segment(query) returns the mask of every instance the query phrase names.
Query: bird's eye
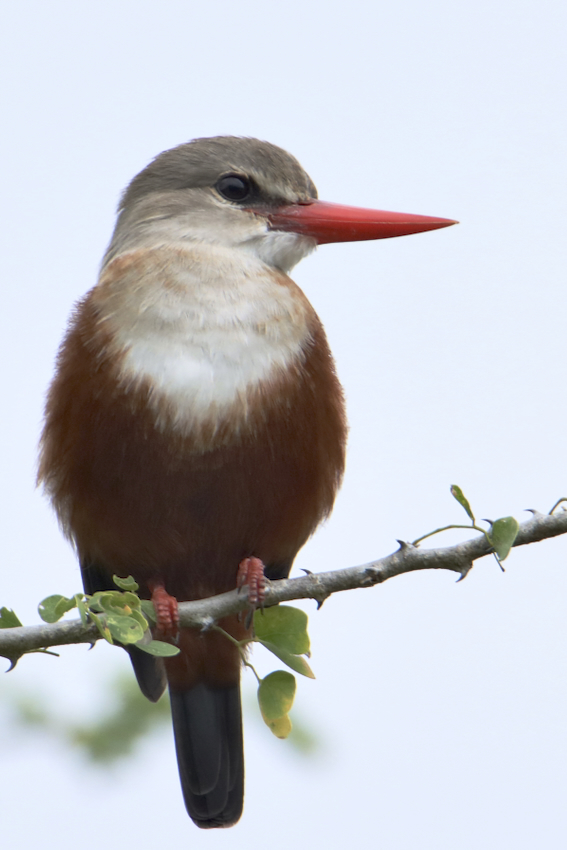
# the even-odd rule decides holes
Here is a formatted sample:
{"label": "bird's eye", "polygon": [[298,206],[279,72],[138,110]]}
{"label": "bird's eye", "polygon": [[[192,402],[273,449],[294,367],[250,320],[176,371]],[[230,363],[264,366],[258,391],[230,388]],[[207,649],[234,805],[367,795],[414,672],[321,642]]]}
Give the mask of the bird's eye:
{"label": "bird's eye", "polygon": [[250,182],[246,177],[236,174],[232,174],[220,178],[216,185],[218,192],[226,199],[232,201],[241,201],[246,199],[251,193],[251,186]]}

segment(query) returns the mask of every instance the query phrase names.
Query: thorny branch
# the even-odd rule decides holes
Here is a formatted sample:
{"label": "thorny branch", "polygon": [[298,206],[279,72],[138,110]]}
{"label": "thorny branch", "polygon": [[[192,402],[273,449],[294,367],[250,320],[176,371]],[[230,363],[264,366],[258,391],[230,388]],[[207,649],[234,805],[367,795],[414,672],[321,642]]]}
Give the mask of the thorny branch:
{"label": "thorny branch", "polygon": [[[459,573],[463,579],[472,567],[474,561],[491,553],[492,549],[485,535],[479,534],[473,538],[449,547],[430,549],[422,548],[400,541],[400,548],[386,557],[358,566],[268,583],[266,594],[266,606],[296,599],[314,599],[321,605],[331,594],[342,591],[370,587],[402,574],[422,569],[446,569]],[[0,629],[0,655],[14,660],[25,653],[43,648],[71,644],[96,642],[101,637],[95,625],[84,627],[79,619],[50,624]],[[246,594],[233,591],[213,597],[179,604],[181,627],[208,628],[220,618],[243,611],[247,606]],[[533,543],[567,533],[567,510],[561,510],[557,513],[544,514],[534,511],[532,518],[521,524],[513,547]]]}

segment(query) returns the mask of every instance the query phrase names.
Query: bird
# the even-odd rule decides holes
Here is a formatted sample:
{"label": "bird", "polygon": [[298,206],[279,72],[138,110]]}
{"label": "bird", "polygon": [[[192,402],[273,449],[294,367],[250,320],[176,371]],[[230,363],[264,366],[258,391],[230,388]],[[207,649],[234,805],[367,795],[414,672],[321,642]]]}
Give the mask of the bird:
{"label": "bird", "polygon": [[[178,629],[177,602],[206,598],[248,583],[251,601],[261,604],[265,580],[287,578],[297,553],[331,511],[344,472],[347,426],[343,392],[321,321],[301,289],[288,276],[293,267],[320,244],[391,237],[449,226],[452,220],[361,209],[320,201],[312,180],[293,156],[271,143],[247,137],[223,136],[197,139],[161,153],[131,181],[120,198],[116,225],[96,284],[75,307],[57,357],[55,375],[47,394],[37,476],[54,508],[62,530],[78,553],[85,593],[114,588],[112,575],[135,577],[141,597],[154,600],[160,632],[178,643],[180,654],[164,660],[127,647],[142,694],[154,702],[169,688],[177,759],[184,802],[191,819],[201,828],[231,827],[242,815],[244,792],[244,767],[240,685],[241,658],[236,647],[219,632]],[[221,627],[238,640],[250,637],[250,623],[235,616],[220,621]]]}

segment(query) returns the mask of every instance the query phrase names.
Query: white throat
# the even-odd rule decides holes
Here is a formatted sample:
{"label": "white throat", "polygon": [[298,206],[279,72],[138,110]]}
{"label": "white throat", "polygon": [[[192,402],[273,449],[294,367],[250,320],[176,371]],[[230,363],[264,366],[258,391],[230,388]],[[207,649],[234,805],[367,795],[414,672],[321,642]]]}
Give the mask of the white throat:
{"label": "white throat", "polygon": [[300,358],[310,337],[309,320],[313,310],[292,280],[276,270],[297,262],[312,246],[312,241],[291,234],[275,233],[254,237],[232,247],[179,239],[172,245],[170,221],[168,244],[124,252],[104,268],[96,292],[102,322],[111,334],[118,352],[122,354],[121,380],[126,383],[147,379],[152,389],[151,400],[161,426],[164,401],[177,429],[187,434],[227,415],[236,406],[245,420],[249,390],[276,380]]}
{"label": "white throat", "polygon": [[277,231],[267,231],[242,243],[242,247],[250,252],[267,265],[275,268],[287,274],[299,262],[316,248],[316,243],[314,239],[294,233]]}

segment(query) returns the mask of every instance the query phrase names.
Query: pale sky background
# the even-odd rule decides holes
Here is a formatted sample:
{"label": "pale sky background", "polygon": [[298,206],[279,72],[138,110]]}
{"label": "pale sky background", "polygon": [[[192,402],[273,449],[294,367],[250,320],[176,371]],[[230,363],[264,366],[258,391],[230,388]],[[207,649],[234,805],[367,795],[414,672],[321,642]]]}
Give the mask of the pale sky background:
{"label": "pale sky background", "polygon": [[[465,516],[448,491],[453,482],[463,487],[479,517],[526,516],[524,508],[546,510],[567,491],[565,472],[566,54],[567,9],[559,0],[348,2],[231,2],[4,0],[2,7],[2,324],[2,560],[0,605],[12,606],[26,623],[37,622],[36,603],[51,593],[80,590],[79,570],[44,499],[34,489],[36,443],[53,360],[73,302],[94,284],[122,187],[158,152],[195,137],[222,134],[252,135],[278,144],[298,156],[325,200],[459,219],[460,226],[403,239],[323,247],[293,272],[324,321],[347,397],[351,429],[346,479],[333,516],[301,553],[295,564],[317,571],[358,564],[392,552],[396,538],[410,539]],[[56,743],[1,726],[0,815],[2,845],[19,850],[115,847],[284,848],[365,846],[389,850],[493,850],[565,847],[567,775],[567,540],[559,539],[513,552],[503,575],[492,558],[483,559],[461,585],[452,573],[411,574],[374,589],[335,596],[319,612],[309,603],[315,682],[301,682],[297,713],[323,742],[318,756],[302,759],[248,715],[246,727],[247,795],[242,822],[230,831],[199,832],[182,805],[170,729],[158,733],[125,765],[98,773]],[[63,649],[60,659],[31,656],[0,682],[0,689],[26,689],[70,718],[95,717],[108,695],[102,686],[126,660],[115,650]]]}

